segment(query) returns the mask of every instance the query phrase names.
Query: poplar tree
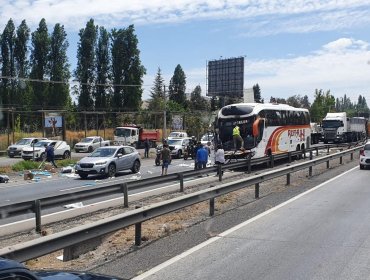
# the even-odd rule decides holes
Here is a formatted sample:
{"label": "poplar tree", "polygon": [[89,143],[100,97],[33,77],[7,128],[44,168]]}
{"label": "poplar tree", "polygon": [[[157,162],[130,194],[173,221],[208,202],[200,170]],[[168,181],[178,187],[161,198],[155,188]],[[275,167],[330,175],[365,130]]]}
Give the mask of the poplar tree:
{"label": "poplar tree", "polygon": [[59,108],[63,108],[66,106],[69,99],[69,80],[71,75],[69,69],[70,65],[68,62],[67,51],[69,44],[67,40],[67,35],[64,29],[64,26],[57,23],[54,27],[53,32],[51,36],[51,44],[49,58],[50,78],[51,82],[49,87],[49,91],[48,102],[49,108],[54,107]]}
{"label": "poplar tree", "polygon": [[112,57],[113,95],[113,104],[118,107],[119,110],[139,110],[141,105],[143,77],[145,75],[146,71],[145,67],[141,64],[140,56],[140,52],[138,48],[138,40],[135,34],[135,30],[133,25],[131,25],[125,29],[113,29],[111,33],[112,45]]}
{"label": "poplar tree", "polygon": [[85,28],[81,29],[79,33],[80,40],[78,44],[77,57],[77,67],[74,73],[74,77],[76,78],[79,83],[78,101],[78,105],[80,109],[85,110],[93,110],[94,106],[94,86],[96,73],[95,68],[95,52],[97,37],[97,25],[96,27],[92,18],[87,23]]}
{"label": "poplar tree", "polygon": [[6,106],[13,106],[16,101],[14,94],[15,94],[15,60],[14,56],[15,48],[15,40],[16,36],[15,31],[15,27],[12,19],[10,19],[5,27],[3,32],[1,35],[1,57],[2,59],[1,74],[3,78],[1,80],[1,91],[2,103]]}
{"label": "poplar tree", "polygon": [[97,75],[96,83],[97,83],[95,91],[95,110],[106,110],[109,104],[109,98],[110,86],[106,84],[108,84],[110,77],[109,73],[110,71],[110,65],[109,42],[110,44],[109,37],[109,32],[103,27],[99,28],[98,40],[96,50],[96,77]]}
{"label": "poplar tree", "polygon": [[44,108],[48,103],[48,83],[43,82],[48,76],[50,72],[48,68],[48,61],[50,50],[50,37],[48,33],[48,30],[45,19],[42,19],[39,24],[37,30],[32,33],[32,40],[31,63],[31,71],[30,75],[32,88],[32,104],[36,108]]}
{"label": "poplar tree", "polygon": [[15,63],[16,77],[20,78],[18,83],[17,90],[17,99],[20,105],[29,106],[31,103],[31,97],[29,93],[30,89],[29,86],[29,82],[25,80],[28,78],[29,72],[28,49],[28,45],[30,37],[30,30],[27,25],[25,20],[23,20],[17,29],[16,33],[15,50],[14,54],[15,58]]}

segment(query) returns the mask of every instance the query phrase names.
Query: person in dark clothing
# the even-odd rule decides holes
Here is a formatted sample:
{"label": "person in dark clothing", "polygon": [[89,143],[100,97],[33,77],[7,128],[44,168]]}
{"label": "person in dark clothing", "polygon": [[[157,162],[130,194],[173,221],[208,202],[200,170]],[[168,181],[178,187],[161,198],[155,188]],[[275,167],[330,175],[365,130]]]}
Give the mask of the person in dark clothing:
{"label": "person in dark clothing", "polygon": [[194,145],[194,151],[193,149],[194,157],[194,170],[198,169],[197,153],[197,152],[201,145],[201,142],[198,142],[198,143]]}
{"label": "person in dark clothing", "polygon": [[149,138],[146,138],[144,144],[144,149],[145,147],[144,152],[144,156],[145,158],[149,158],[149,155],[150,143],[148,139]]}
{"label": "person in dark clothing", "polygon": [[44,147],[45,147],[46,159],[49,162],[56,168],[57,168],[57,166],[54,160],[54,147],[51,145],[49,145],[45,144]]}

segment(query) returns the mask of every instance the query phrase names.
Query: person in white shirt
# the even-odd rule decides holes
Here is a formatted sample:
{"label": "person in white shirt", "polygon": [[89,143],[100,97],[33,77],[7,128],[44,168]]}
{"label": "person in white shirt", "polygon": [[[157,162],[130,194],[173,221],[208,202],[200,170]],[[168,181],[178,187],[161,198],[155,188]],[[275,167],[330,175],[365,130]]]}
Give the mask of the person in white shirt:
{"label": "person in white shirt", "polygon": [[[215,153],[215,163],[218,167],[218,165],[223,165],[225,162],[224,149],[223,149],[221,144],[218,144],[217,147],[217,149]],[[219,174],[217,168],[217,175]]]}

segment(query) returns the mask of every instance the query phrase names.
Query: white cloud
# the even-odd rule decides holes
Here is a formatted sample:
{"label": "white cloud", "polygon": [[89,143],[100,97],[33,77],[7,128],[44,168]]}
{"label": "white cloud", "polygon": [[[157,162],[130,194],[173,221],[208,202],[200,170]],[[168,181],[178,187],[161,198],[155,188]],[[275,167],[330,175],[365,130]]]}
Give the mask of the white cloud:
{"label": "white cloud", "polygon": [[[9,18],[13,18],[17,22],[25,18],[32,27],[37,25],[41,18],[45,18],[49,24],[60,23],[65,25],[68,30],[79,30],[90,18],[94,18],[99,25],[103,25],[108,28],[133,23],[137,25],[144,24],[182,22],[192,20],[227,19],[243,19],[250,20],[250,23],[254,23],[256,18],[265,17],[271,20],[277,20],[276,30],[284,27],[289,29],[284,32],[294,31],[304,27],[308,30],[324,28],[333,28],[342,25],[343,27],[364,21],[368,22],[370,0],[339,0],[335,1],[329,0],[316,1],[278,0],[268,0],[264,1],[256,0],[243,1],[239,0],[175,0],[171,1],[155,0],[138,0],[134,1],[112,0],[108,1],[96,0],[0,0],[1,12],[1,21],[4,25]],[[300,16],[302,24],[297,24],[283,17],[292,15]]]}

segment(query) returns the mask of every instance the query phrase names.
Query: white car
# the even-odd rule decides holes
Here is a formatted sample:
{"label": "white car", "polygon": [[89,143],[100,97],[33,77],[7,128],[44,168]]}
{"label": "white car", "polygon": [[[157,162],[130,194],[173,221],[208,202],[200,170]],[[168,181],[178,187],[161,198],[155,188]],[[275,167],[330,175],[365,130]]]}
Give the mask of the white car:
{"label": "white car", "polygon": [[74,146],[76,153],[81,152],[93,152],[96,148],[104,146],[108,146],[110,145],[110,141],[108,140],[104,140],[102,137],[98,136],[90,136],[92,137],[88,137],[84,138]]}
{"label": "white car", "polygon": [[45,143],[48,147],[50,145],[54,147],[54,154],[55,158],[60,158],[65,159],[70,158],[71,154],[71,149],[69,145],[64,141],[54,140],[42,140],[33,145],[33,147],[29,147],[23,148],[22,153],[22,158],[25,160],[32,160],[30,159],[38,160],[42,160],[46,157],[45,150]]}
{"label": "white car", "polygon": [[171,155],[174,157],[181,158],[183,155],[187,146],[189,145],[191,138],[169,138],[167,141],[168,146],[169,144],[169,148],[171,151]]}
{"label": "white car", "polygon": [[7,150],[8,155],[11,159],[12,158],[15,156],[21,156],[22,150],[23,148],[27,147],[31,147],[36,143],[43,140],[47,140],[47,138],[39,138],[35,137],[37,138],[23,138],[14,144],[9,146]]}
{"label": "white car", "polygon": [[370,141],[367,141],[367,142],[364,147],[364,148],[360,150],[360,160],[359,165],[360,163],[360,169],[363,169],[369,166],[370,166]]}

